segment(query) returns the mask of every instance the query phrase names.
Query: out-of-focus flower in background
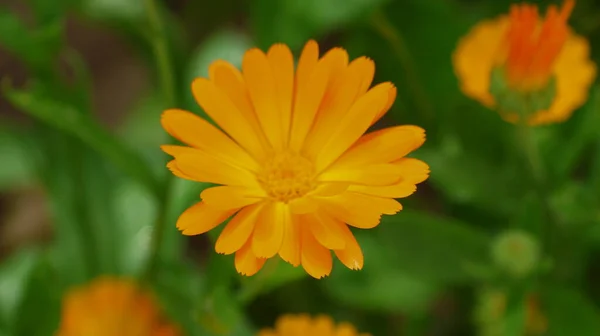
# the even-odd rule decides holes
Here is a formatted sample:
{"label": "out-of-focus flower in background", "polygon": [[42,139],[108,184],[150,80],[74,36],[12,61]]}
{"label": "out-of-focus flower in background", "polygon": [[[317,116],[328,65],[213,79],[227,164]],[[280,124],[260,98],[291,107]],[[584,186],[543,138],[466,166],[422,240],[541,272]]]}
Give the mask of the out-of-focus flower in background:
{"label": "out-of-focus flower in background", "polygon": [[575,0],[566,0],[560,9],[553,5],[549,6],[545,18],[540,17],[537,6],[526,4],[516,4],[511,7],[509,15],[503,15],[495,19],[480,22],[460,41],[453,55],[454,68],[459,80],[462,91],[468,96],[491,108],[499,110],[504,118],[511,122],[517,122],[523,116],[530,125],[561,122],[569,118],[575,109],[584,104],[588,97],[588,91],[596,75],[596,66],[590,59],[589,43],[585,38],[574,33],[567,22],[575,4]]}
{"label": "out-of-focus flower in background", "polygon": [[343,322],[336,325],[334,321],[328,316],[318,316],[313,318],[307,315],[302,314],[298,315],[284,315],[278,318],[274,328],[264,329],[259,332],[256,336],[303,336],[307,335],[316,336],[370,336],[370,334],[364,333],[359,333],[353,325]]}
{"label": "out-of-focus flower in background", "polygon": [[192,206],[179,217],[177,226],[186,236],[206,233],[233,216],[216,241],[216,252],[235,255],[235,266],[239,273],[251,276],[261,269],[266,260],[277,255],[294,266],[302,265],[308,274],[316,278],[327,276],[332,268],[331,249],[349,269],[361,269],[363,265],[363,252],[347,225],[367,230],[378,225],[382,214],[393,215],[403,208],[395,198],[409,197],[416,189],[416,185],[428,178],[429,168],[423,161],[404,157],[425,142],[425,130],[416,126],[392,127],[362,135],[390,109],[396,97],[396,89],[389,81],[370,88],[375,69],[374,61],[362,56],[349,63],[347,51],[336,47],[320,58],[317,42],[308,41],[301,55],[294,75],[294,57],[287,45],[275,44],[265,53],[258,49],[251,49],[244,55],[241,72],[225,61],[217,60],[210,65],[209,78],[199,78],[192,83],[193,93],[198,103],[222,131],[196,115],[180,110],[168,110],[163,114],[162,123],[166,131],[189,146],[164,145],[163,150],[175,158],[167,166],[177,177],[222,185],[204,190],[201,195],[202,201]]}
{"label": "out-of-focus flower in background", "polygon": [[56,336],[82,336],[87,335],[120,336],[124,335],[133,336],[181,336],[179,329],[168,322],[162,314],[160,308],[150,295],[137,286],[133,281],[107,277],[96,279],[91,283],[79,288],[74,289],[67,294],[63,300],[60,326]]}

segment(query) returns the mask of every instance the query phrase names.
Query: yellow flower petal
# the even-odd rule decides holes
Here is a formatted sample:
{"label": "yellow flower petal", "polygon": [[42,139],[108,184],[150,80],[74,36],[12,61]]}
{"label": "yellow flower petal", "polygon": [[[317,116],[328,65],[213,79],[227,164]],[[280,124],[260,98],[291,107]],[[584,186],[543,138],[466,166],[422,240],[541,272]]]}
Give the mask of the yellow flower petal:
{"label": "yellow flower petal", "polygon": [[217,87],[214,83],[207,79],[203,78],[197,78],[192,84],[192,89],[195,98],[198,103],[211,118],[233,139],[241,146],[255,155],[255,158],[260,158],[264,150],[261,143],[260,138],[254,131],[252,126],[249,122],[245,113],[242,113],[225,92]]}
{"label": "yellow flower petal", "polygon": [[508,18],[504,16],[497,19],[483,21],[472,28],[470,32],[460,40],[452,58],[455,72],[459,80],[461,90],[468,96],[478,101],[485,106],[491,107],[495,104],[494,99],[489,90],[492,70],[495,65],[497,54],[503,42],[504,35],[509,24]]}
{"label": "yellow flower petal", "polygon": [[250,188],[258,188],[259,186],[254,176],[250,171],[233,166],[200,150],[192,149],[190,152],[179,155],[175,157],[176,165],[178,169],[186,175],[192,177],[195,181],[237,186],[246,186]]}
{"label": "yellow flower petal", "polygon": [[162,114],[161,121],[164,128],[173,136],[183,142],[193,147],[197,148],[230,164],[244,167],[253,171],[257,171],[259,167],[256,161],[225,134],[203,119],[189,112],[175,109],[167,110]]}
{"label": "yellow flower petal", "polygon": [[378,163],[386,163],[400,159],[421,146],[425,140],[425,131],[419,127],[410,125],[387,128],[370,133],[362,137],[345,153],[334,163],[334,166],[338,165],[349,166],[361,166]]}
{"label": "yellow flower petal", "polygon": [[590,51],[589,42],[584,38],[578,35],[572,34],[563,47],[561,52],[556,60],[553,71],[556,79],[557,90],[555,100],[548,111],[542,111],[534,115],[529,123],[534,125],[561,122],[567,120],[577,108],[581,106],[587,101],[589,93],[589,88],[595,80],[597,70],[596,66],[590,58]]}
{"label": "yellow flower petal", "polygon": [[327,94],[324,98],[311,131],[307,139],[303,150],[308,153],[317,153],[321,145],[331,137],[331,130],[336,128],[340,121],[348,112],[358,97],[364,95],[370,85],[374,75],[375,67],[373,61],[365,57],[361,57],[353,61],[344,71],[337,81],[328,89]]}
{"label": "yellow flower petal", "polygon": [[251,246],[251,240],[248,240],[244,246],[238,250],[235,254],[235,267],[238,272],[243,275],[251,276],[257,273],[263,266],[266,260],[267,259],[261,258],[257,258],[252,251]]}
{"label": "yellow flower petal", "polygon": [[284,233],[282,246],[279,252],[280,258],[294,266],[298,266],[301,262],[300,256],[301,240],[300,227],[302,223],[298,221],[298,217],[288,213],[282,219],[281,225],[283,226]]}
{"label": "yellow flower petal", "polygon": [[327,86],[330,79],[338,68],[343,68],[345,61],[347,64],[347,53],[342,49],[337,48],[331,50],[320,60],[319,60],[310,76],[301,78],[306,80],[299,80],[297,86],[294,107],[294,112],[292,116],[292,121],[289,147],[296,152],[300,152],[304,144],[305,139],[311,128],[319,107],[326,91]]}
{"label": "yellow flower petal", "polygon": [[362,268],[364,264],[364,257],[361,249],[353,234],[347,226],[343,226],[342,230],[344,233],[342,237],[345,241],[345,247],[340,250],[334,250],[337,257],[344,265],[350,269],[355,270],[363,269]]}
{"label": "yellow flower petal", "polygon": [[313,236],[309,229],[305,227],[300,228],[302,232],[301,257],[302,265],[306,272],[313,277],[319,279],[324,277],[330,274],[333,265],[331,253],[328,249],[322,246]]}
{"label": "yellow flower petal", "polygon": [[266,55],[260,49],[254,48],[246,52],[243,59],[242,66],[243,75],[248,87],[249,94],[260,124],[264,133],[272,146],[277,149],[281,149],[284,145],[281,114],[277,101],[272,97],[277,97],[274,74]]}
{"label": "yellow flower petal", "polygon": [[229,222],[224,228],[216,242],[215,249],[217,253],[227,254],[231,254],[239,250],[247,242],[253,231],[259,214],[262,209],[264,204],[261,203],[248,206],[239,211]]}
{"label": "yellow flower petal", "polygon": [[209,66],[209,77],[216,87],[222,91],[231,101],[237,108],[244,120],[258,139],[258,143],[251,143],[246,147],[249,152],[252,153],[253,157],[259,160],[263,158],[265,149],[268,148],[268,141],[259,123],[255,112],[247,93],[247,87],[241,72],[231,64],[223,60],[216,60]]}
{"label": "yellow flower petal", "polygon": [[288,206],[286,204],[279,202],[271,202],[266,204],[260,214],[256,224],[252,240],[252,249],[255,255],[260,258],[270,258],[277,254],[280,250],[282,245],[284,233],[284,226],[280,224],[285,221],[284,217],[289,216]]}
{"label": "yellow flower petal", "polygon": [[320,244],[329,249],[343,249],[345,246],[345,241],[343,238],[344,233],[342,227],[346,224],[333,218],[322,211],[311,214],[302,215],[300,218],[303,226],[308,226],[312,234]]}
{"label": "yellow flower petal", "polygon": [[323,144],[318,154],[315,159],[315,167],[317,171],[321,171],[327,167],[352,145],[370,127],[371,122],[387,103],[388,91],[394,88],[391,83],[384,83],[376,86],[356,101],[345,117],[341,120],[336,128],[332,130],[329,141]]}
{"label": "yellow flower petal", "polygon": [[401,177],[402,168],[394,164],[377,164],[364,167],[349,167],[341,165],[328,169],[319,176],[319,180],[322,182],[344,182],[349,184],[372,185],[378,185],[383,186],[393,184],[399,181]]}
{"label": "yellow flower petal", "polygon": [[317,198],[322,204],[323,209],[328,212],[337,219],[357,228],[368,229],[372,228],[378,225],[380,221],[381,214],[393,215],[402,209],[402,205],[393,199],[376,197],[347,191],[348,192],[332,197]]}
{"label": "yellow flower petal", "polygon": [[223,210],[234,209],[238,209],[258,202],[264,199],[267,195],[259,188],[250,189],[245,187],[225,186],[216,186],[218,187],[213,187],[203,190],[200,196],[203,201],[208,205],[214,208]]}
{"label": "yellow flower petal", "polygon": [[282,138],[284,146],[288,144],[289,137],[294,89],[294,59],[292,53],[288,47],[283,44],[275,44],[268,50],[267,57],[270,65],[273,72],[276,90],[276,94],[281,121]]}
{"label": "yellow flower petal", "polygon": [[420,183],[426,180],[429,176],[430,170],[428,165],[424,162],[420,160],[412,158],[403,158],[392,163],[403,171],[401,173],[402,177],[402,181],[404,181],[416,184]]}
{"label": "yellow flower petal", "polygon": [[221,210],[210,207],[203,202],[199,202],[185,210],[180,216],[177,221],[176,226],[184,235],[196,235],[208,232],[216,227],[232,215],[234,214],[237,209],[233,210]]}

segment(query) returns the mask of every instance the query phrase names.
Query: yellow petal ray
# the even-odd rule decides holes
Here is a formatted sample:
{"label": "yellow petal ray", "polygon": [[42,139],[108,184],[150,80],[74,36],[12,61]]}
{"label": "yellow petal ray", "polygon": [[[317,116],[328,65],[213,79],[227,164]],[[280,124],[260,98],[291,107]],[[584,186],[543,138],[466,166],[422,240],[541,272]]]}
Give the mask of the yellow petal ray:
{"label": "yellow petal ray", "polygon": [[266,260],[267,259],[262,258],[258,258],[253,254],[251,246],[251,238],[235,253],[234,261],[236,270],[242,275],[251,276],[257,273],[263,266]]}
{"label": "yellow petal ray", "polygon": [[318,209],[318,203],[310,196],[306,195],[306,196],[295,199],[289,202],[290,212],[297,215],[301,214],[312,213]]}
{"label": "yellow petal ray", "polygon": [[191,146],[202,150],[231,164],[245,167],[254,171],[258,171],[258,164],[251,156],[226,135],[208,122],[196,115],[186,111],[174,109],[164,111],[160,119],[164,129],[170,134],[179,140]]}
{"label": "yellow petal ray", "polygon": [[281,44],[275,44],[268,50],[267,57],[273,73],[276,90],[276,98],[278,103],[279,113],[281,117],[281,123],[280,127],[282,131],[282,137],[285,146],[288,143],[291,120],[294,89],[294,59],[292,53],[287,45]]}
{"label": "yellow petal ray", "polygon": [[594,81],[597,72],[597,68],[595,64],[590,58],[590,50],[589,43],[586,38],[572,34],[565,44],[556,60],[553,71],[555,75],[557,88],[555,100],[548,111],[542,111],[534,116],[529,123],[533,125],[564,121],[570,117],[575,110],[581,106],[587,101],[589,93],[589,88]]}
{"label": "yellow petal ray", "polygon": [[279,202],[270,202],[265,205],[257,220],[252,239],[252,248],[254,255],[260,258],[271,258],[279,252],[282,246],[284,233],[284,228],[281,224],[285,216],[290,216],[286,204]]}
{"label": "yellow petal ray", "polygon": [[295,78],[295,87],[304,86],[309,81],[313,71],[318,62],[319,56],[319,47],[316,41],[310,39],[305,45],[302,51],[298,61]]}
{"label": "yellow petal ray", "polygon": [[403,158],[392,163],[398,167],[402,170],[402,180],[408,182],[415,184],[421,183],[426,180],[429,176],[430,170],[428,165],[424,162],[420,160],[412,158]]}
{"label": "yellow petal ray", "polygon": [[303,81],[299,80],[296,89],[296,94],[293,111],[289,146],[294,151],[298,152],[302,149],[305,139],[311,128],[319,107],[323,99],[329,80],[337,70],[346,66],[348,57],[346,51],[340,48],[334,48],[327,53],[321,60],[319,60],[310,76],[306,77],[301,77],[309,80]]}
{"label": "yellow petal ray", "polygon": [[328,182],[324,183],[320,183],[317,188],[307,195],[314,196],[320,196],[325,197],[334,196],[342,193],[348,189],[350,183],[344,182]]}
{"label": "yellow petal ray", "polygon": [[310,156],[314,157],[321,147],[331,136],[331,130],[335,129],[339,123],[344,117],[358,97],[362,96],[367,90],[370,85],[374,75],[375,67],[373,61],[365,57],[361,57],[353,61],[340,75],[337,80],[328,87],[326,95],[320,107],[313,126],[306,140],[304,151]]}
{"label": "yellow petal ray", "polygon": [[334,334],[336,327],[334,322],[332,318],[328,316],[323,315],[319,315],[314,318],[312,327],[312,331],[311,335],[329,335],[327,336],[333,335],[338,336]]}
{"label": "yellow petal ray", "polygon": [[350,184],[371,185],[376,185],[383,186],[393,184],[400,180],[403,169],[397,165],[389,163],[391,164],[379,164],[362,167],[352,167],[338,166],[328,169],[319,175],[319,182],[345,182]]}
{"label": "yellow petal ray", "polygon": [[371,122],[375,116],[387,103],[388,92],[394,87],[391,83],[383,83],[374,87],[356,101],[347,114],[332,131],[329,141],[323,144],[322,148],[315,160],[315,169],[320,172],[327,167],[352,145],[370,127]]}
{"label": "yellow petal ray", "polygon": [[361,249],[359,245],[351,231],[346,225],[342,229],[344,233],[343,237],[345,241],[345,245],[344,249],[338,250],[333,250],[339,260],[348,268],[354,270],[359,270],[363,268],[364,262],[364,257]]}
{"label": "yellow petal ray", "polygon": [[460,87],[464,94],[478,101],[484,105],[490,107],[494,105],[494,99],[489,91],[491,74],[496,62],[498,52],[502,43],[504,43],[504,36],[509,24],[509,20],[505,15],[497,19],[483,21],[473,27],[469,33],[459,41],[458,45],[452,56],[452,61],[454,66],[454,70],[458,78]]}
{"label": "yellow petal ray", "polygon": [[229,186],[217,186],[215,187],[208,188],[202,191],[200,196],[203,201],[212,207],[223,210],[232,209],[238,209],[258,202],[262,200],[267,196],[262,189],[258,188],[249,189],[245,187]]}
{"label": "yellow petal ray", "polygon": [[217,253],[227,254],[231,254],[239,250],[249,239],[252,233],[259,214],[262,209],[263,203],[248,206],[239,211],[227,224],[219,236],[215,245],[215,249]]}
{"label": "yellow petal ray", "polygon": [[197,102],[203,109],[227,134],[256,158],[260,158],[264,156],[264,150],[258,135],[249,122],[245,114],[241,112],[225,92],[217,87],[214,83],[207,79],[203,78],[196,78],[192,84],[192,91]]}
{"label": "yellow petal ray", "polygon": [[292,215],[288,210],[280,224],[283,226],[284,230],[283,243],[279,252],[280,258],[294,266],[298,266],[301,262],[300,255],[301,240],[300,227],[302,223],[298,222],[297,216]]}
{"label": "yellow petal ray", "polygon": [[420,127],[408,125],[387,128],[367,134],[362,137],[332,165],[335,166],[362,166],[371,164],[392,162],[405,156],[422,145],[425,140],[425,131]]}
{"label": "yellow petal ray", "polygon": [[301,247],[301,263],[306,272],[313,277],[319,279],[324,277],[330,274],[333,265],[331,252],[317,241],[313,236],[309,228],[302,226],[301,229],[302,238]]}
{"label": "yellow petal ray", "polygon": [[177,177],[178,177],[189,180],[198,182],[202,181],[198,181],[192,177],[182,172],[177,166],[176,160],[172,160],[167,163],[167,168]]}
{"label": "yellow petal ray", "polygon": [[223,222],[237,211],[237,209],[231,210],[221,210],[210,207],[203,202],[199,202],[185,210],[180,216],[177,221],[176,226],[184,235],[197,235],[205,233],[216,227]]}
{"label": "yellow petal ray", "polygon": [[371,125],[375,124],[378,121],[390,110],[394,103],[397,95],[397,91],[396,87],[394,87],[388,91],[388,99],[387,103],[382,110],[380,110],[371,123]]}
{"label": "yellow petal ray", "polygon": [[176,165],[178,169],[186,175],[190,176],[196,181],[237,186],[245,186],[254,189],[259,187],[254,174],[247,170],[232,166],[202,151],[193,149],[193,152],[179,155],[175,157]]}
{"label": "yellow petal ray", "polygon": [[279,149],[283,148],[284,143],[283,136],[281,115],[277,100],[275,99],[277,91],[276,90],[274,74],[266,55],[260,49],[254,48],[246,52],[243,59],[242,66],[242,71],[254,109],[262,129],[270,143],[274,148]]}
{"label": "yellow petal ray", "polygon": [[216,60],[209,66],[209,78],[226,96],[230,98],[246,121],[249,125],[251,129],[256,135],[261,146],[251,151],[254,157],[260,160],[264,155],[263,151],[269,148],[268,141],[261,127],[249,97],[245,81],[240,71],[230,63],[223,60]]}
{"label": "yellow petal ray", "polygon": [[375,227],[379,224],[382,213],[383,214],[393,215],[402,209],[402,205],[393,199],[376,197],[347,191],[348,192],[332,197],[315,198],[324,204],[322,208],[335,218],[357,228],[368,229]]}
{"label": "yellow petal ray", "polygon": [[299,216],[303,226],[308,226],[311,232],[315,238],[320,244],[329,249],[343,249],[345,246],[345,241],[343,238],[344,232],[341,232],[341,227],[346,224],[333,218],[323,211]]}
{"label": "yellow petal ray", "polygon": [[416,184],[402,180],[394,185],[386,186],[374,186],[354,185],[350,186],[348,190],[350,191],[364,194],[378,197],[391,198],[402,198],[407,197],[413,194],[417,189]]}

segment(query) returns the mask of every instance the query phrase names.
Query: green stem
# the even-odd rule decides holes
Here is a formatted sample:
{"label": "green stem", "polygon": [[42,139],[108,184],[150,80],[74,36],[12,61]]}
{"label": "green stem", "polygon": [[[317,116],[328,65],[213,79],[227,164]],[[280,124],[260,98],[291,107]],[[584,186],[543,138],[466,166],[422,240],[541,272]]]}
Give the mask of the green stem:
{"label": "green stem", "polygon": [[549,192],[547,179],[548,177],[539,148],[533,136],[533,129],[528,123],[528,116],[530,116],[536,111],[531,111],[530,107],[526,106],[519,119],[518,131],[518,143],[523,154],[524,159],[528,168],[530,177],[535,191],[542,208],[546,222],[540,224],[536,229],[545,250],[549,249],[550,241],[550,232],[554,224],[554,219],[552,213],[552,208],[548,198]]}
{"label": "green stem", "polygon": [[[156,0],[145,0],[145,5],[151,32],[149,36],[154,52],[165,104],[169,107],[176,107],[175,83],[173,73],[172,63],[170,57],[165,29]],[[159,191],[157,196],[158,206],[159,207],[151,241],[150,254],[148,265],[143,275],[144,281],[151,282],[158,266],[167,222],[168,197],[170,189],[170,178],[166,178],[163,186]]]}
{"label": "green stem", "polygon": [[169,107],[175,107],[176,103],[175,84],[171,60],[167,40],[166,33],[160,13],[159,8],[155,0],[145,0],[145,5],[151,31],[151,34],[149,35],[150,41],[154,50],[161,85],[165,102]]}
{"label": "green stem", "polygon": [[407,82],[411,83],[409,87],[415,100],[417,107],[422,113],[425,118],[432,120],[434,116],[433,111],[424,88],[417,73],[415,65],[408,48],[401,33],[391,24],[384,13],[377,11],[372,18],[372,24],[374,28],[383,38],[387,40],[396,55],[405,74]]}

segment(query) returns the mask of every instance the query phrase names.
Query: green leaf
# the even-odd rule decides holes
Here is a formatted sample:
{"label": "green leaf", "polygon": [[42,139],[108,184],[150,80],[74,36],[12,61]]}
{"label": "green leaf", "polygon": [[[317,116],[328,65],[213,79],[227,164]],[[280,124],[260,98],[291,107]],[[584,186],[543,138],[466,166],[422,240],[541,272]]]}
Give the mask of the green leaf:
{"label": "green leaf", "polygon": [[126,147],[116,138],[104,129],[88,115],[83,113],[73,106],[67,103],[57,101],[47,94],[41,86],[35,86],[28,91],[14,89],[5,83],[3,91],[7,99],[18,108],[35,118],[62,131],[73,135],[97,151],[114,164],[157,195],[161,191],[154,176],[142,158],[135,152]]}
{"label": "green leaf", "polygon": [[521,190],[521,186],[516,178],[517,174],[515,166],[503,167],[490,163],[475,153],[466,149],[459,139],[453,136],[446,136],[438,147],[434,145],[428,145],[418,150],[416,156],[430,166],[431,174],[428,180],[432,185],[453,203],[460,204],[473,205],[492,213],[511,214],[514,208],[518,206],[518,201]]}
{"label": "green leaf", "polygon": [[[417,314],[424,314],[428,309],[430,304],[438,293],[438,286],[429,281],[418,278],[402,270],[392,268],[394,264],[384,255],[382,260],[373,265],[367,265],[363,271],[351,271],[344,269],[336,268],[329,279],[324,279],[323,283],[329,295],[345,304],[361,308],[379,311],[400,312],[412,315]],[[363,238],[362,244],[365,251],[375,252],[371,249],[367,250]],[[390,263],[384,265],[385,260]]]}
{"label": "green leaf", "polygon": [[242,287],[238,296],[238,300],[243,303],[247,304],[253,299],[262,294],[267,293],[291,282],[308,277],[306,271],[301,267],[295,267],[288,263],[278,258],[274,258],[267,261],[259,273],[249,278],[242,278]]}
{"label": "green leaf", "polygon": [[35,181],[35,176],[34,161],[31,154],[31,143],[28,138],[28,133],[25,129],[21,129],[13,125],[9,127],[4,121],[0,121],[3,124],[0,127],[0,155],[2,158],[2,165],[0,165],[0,190],[17,188],[27,186]]}
{"label": "green leaf", "polygon": [[266,0],[259,0],[252,6],[251,17],[258,41],[258,45],[262,48],[268,48],[272,43],[282,42],[287,44],[293,49],[299,49],[309,38],[317,38],[330,31],[352,24],[365,18],[386,0],[303,0],[280,1]]}
{"label": "green leaf", "polygon": [[23,22],[13,13],[6,8],[0,7],[0,44],[25,62],[28,66],[32,67],[38,72],[44,72],[52,68],[52,62],[62,46],[62,21],[58,19],[43,23],[45,24],[32,30],[27,29]]}
{"label": "green leaf", "polygon": [[591,90],[589,99],[585,106],[574,113],[574,114],[565,124],[558,128],[553,128],[552,136],[547,139],[544,145],[545,156],[549,158],[546,162],[553,162],[548,168],[552,170],[557,179],[564,180],[576,168],[580,161],[585,150],[600,134],[600,132],[597,126],[600,122],[600,85],[595,85]]}
{"label": "green leaf", "polygon": [[179,324],[181,328],[187,332],[186,335],[206,335],[201,332],[201,327],[197,319],[197,309],[196,305],[201,299],[201,289],[205,282],[205,275],[199,272],[194,265],[186,261],[170,261],[167,263],[163,261],[159,263],[157,275],[154,282],[154,289],[161,305],[164,309],[167,316],[173,321]]}
{"label": "green leaf", "polygon": [[[389,255],[385,262],[404,272],[409,276],[442,284],[463,283],[477,280],[478,276],[472,272],[474,268],[485,268],[489,263],[489,237],[465,223],[416,211],[404,210],[395,216],[384,216],[378,228],[368,233],[373,237],[372,245],[364,247],[365,261],[365,269],[369,269],[369,264],[381,260],[381,256]],[[356,236],[362,246],[365,239],[365,232],[357,232]]]}
{"label": "green leaf", "polygon": [[575,335],[582,336],[590,336],[600,334],[600,314],[594,304],[588,300],[585,294],[576,291],[572,289],[554,286],[547,286],[542,293],[541,302],[542,312],[546,315],[548,322],[548,331],[545,335],[552,336]]}
{"label": "green leaf", "polygon": [[61,297],[62,295],[59,284],[53,276],[52,270],[49,263],[42,259],[36,266],[35,271],[30,279],[26,282],[27,290],[25,295],[19,306],[15,322],[14,335],[53,335],[59,326]]}
{"label": "green leaf", "polygon": [[80,0],[81,2],[82,11],[87,15],[95,19],[126,21],[137,21],[142,19],[145,14],[144,1],[122,0]]}
{"label": "green leaf", "polygon": [[24,248],[14,254],[0,264],[0,325],[9,326],[15,321],[18,313],[17,309],[26,294],[26,287],[30,277],[34,271],[40,255],[39,250],[32,248]]}

